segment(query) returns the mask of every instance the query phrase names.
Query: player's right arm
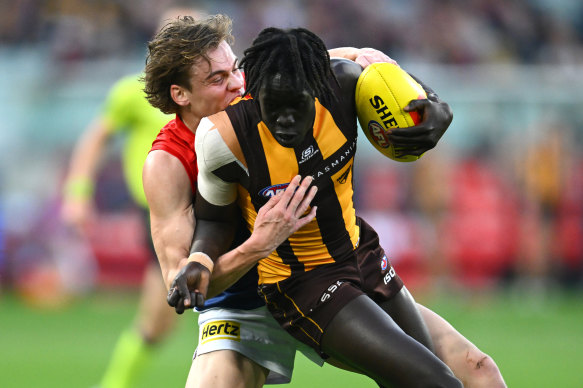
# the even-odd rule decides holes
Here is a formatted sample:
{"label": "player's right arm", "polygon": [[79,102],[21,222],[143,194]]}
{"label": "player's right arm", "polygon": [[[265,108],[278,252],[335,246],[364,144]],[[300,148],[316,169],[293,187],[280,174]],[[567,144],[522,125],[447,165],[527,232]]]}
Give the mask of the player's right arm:
{"label": "player's right arm", "polygon": [[347,59],[358,63],[363,69],[372,63],[385,62],[397,64],[397,62],[381,51],[371,48],[340,47],[336,48],[330,49],[328,51],[331,58],[337,57]]}
{"label": "player's right arm", "polygon": [[154,150],[148,154],[143,169],[143,185],[150,211],[150,223],[152,239],[161,268],[165,284],[169,288],[178,271],[185,265],[188,257],[195,225],[195,220],[193,212],[193,196],[188,175],[183,165],[177,158],[162,150]]}

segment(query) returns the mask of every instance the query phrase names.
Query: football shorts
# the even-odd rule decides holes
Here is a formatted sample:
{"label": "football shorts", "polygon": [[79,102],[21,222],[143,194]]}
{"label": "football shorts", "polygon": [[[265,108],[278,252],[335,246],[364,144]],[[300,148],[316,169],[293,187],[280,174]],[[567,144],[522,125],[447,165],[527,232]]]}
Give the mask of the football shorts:
{"label": "football shorts", "polygon": [[271,315],[265,306],[251,310],[243,310],[212,308],[201,312],[198,317],[199,329],[198,345],[194,355],[193,360],[198,355],[220,350],[234,350],[269,370],[266,384],[285,384],[291,381],[296,351],[300,351],[309,359],[321,367],[325,361],[312,349],[294,338],[284,330],[280,326]]}

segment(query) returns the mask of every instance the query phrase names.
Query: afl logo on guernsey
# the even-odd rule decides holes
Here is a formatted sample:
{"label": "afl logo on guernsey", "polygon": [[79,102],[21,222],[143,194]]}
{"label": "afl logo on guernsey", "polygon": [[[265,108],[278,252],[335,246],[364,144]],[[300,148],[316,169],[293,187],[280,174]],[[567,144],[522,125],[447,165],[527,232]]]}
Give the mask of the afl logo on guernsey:
{"label": "afl logo on guernsey", "polygon": [[387,255],[384,255],[381,260],[381,268],[383,271],[387,269],[388,265],[388,260],[386,256]]}
{"label": "afl logo on guernsey", "polygon": [[259,195],[265,197],[265,198],[269,198],[274,196],[280,192],[285,190],[289,185],[289,183],[282,183],[284,184],[279,184],[267,187],[263,189],[259,192]]}

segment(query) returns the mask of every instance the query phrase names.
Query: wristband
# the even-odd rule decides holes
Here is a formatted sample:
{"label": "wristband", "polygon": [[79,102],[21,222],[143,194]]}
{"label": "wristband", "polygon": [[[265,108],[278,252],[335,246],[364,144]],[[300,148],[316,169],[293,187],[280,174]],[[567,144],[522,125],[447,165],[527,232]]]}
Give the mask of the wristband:
{"label": "wristband", "polygon": [[88,198],[92,196],[94,191],[94,185],[92,181],[88,178],[75,178],[67,181],[64,188],[64,194],[69,197],[78,198]]}
{"label": "wristband", "polygon": [[202,265],[209,270],[210,274],[211,273],[213,272],[214,264],[213,260],[206,254],[202,252],[195,252],[190,254],[188,258],[188,263],[192,262],[196,262]]}

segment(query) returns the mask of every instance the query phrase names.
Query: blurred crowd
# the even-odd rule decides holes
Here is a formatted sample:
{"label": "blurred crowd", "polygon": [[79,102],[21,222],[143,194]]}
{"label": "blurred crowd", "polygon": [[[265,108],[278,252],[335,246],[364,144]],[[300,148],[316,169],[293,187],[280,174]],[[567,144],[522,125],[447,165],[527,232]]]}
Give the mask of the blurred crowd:
{"label": "blurred crowd", "polygon": [[449,287],[478,290],[504,286],[517,286],[524,290],[538,289],[542,290],[557,286],[571,288],[583,286],[583,156],[576,148],[572,128],[561,125],[548,128],[546,135],[517,153],[486,138],[463,152],[457,150],[447,153],[438,148],[414,163],[397,165],[380,159],[373,163],[360,164],[357,203],[363,215],[374,226],[396,267],[409,282],[422,287]]}
{"label": "blurred crowd", "polygon": [[[196,7],[210,13],[226,13],[234,19],[235,51],[240,57],[258,31],[267,26],[305,26],[320,35],[329,47],[349,46],[378,48],[405,65],[436,67],[432,87],[445,81],[445,97],[454,109],[454,123],[437,148],[415,163],[396,163],[382,158],[362,143],[356,197],[358,209],[379,230],[383,245],[406,281],[425,287],[449,285],[477,288],[523,283],[533,287],[583,287],[583,155],[580,151],[583,129],[579,86],[569,90],[570,77],[547,71],[552,66],[563,72],[583,66],[583,3],[576,0],[368,0],[250,0],[246,1],[100,0],[19,0],[0,2],[0,66],[3,89],[20,73],[26,90],[33,90],[36,99],[22,104],[41,112],[58,111],[45,125],[60,131],[35,132],[39,120],[4,122],[2,134],[13,147],[1,146],[0,193],[0,288],[16,287],[38,299],[38,283],[46,290],[80,292],[99,284],[137,284],[146,259],[141,258],[146,235],[126,194],[115,155],[110,159],[98,186],[97,203],[102,212],[90,241],[81,241],[57,223],[60,186],[73,142],[114,78],[100,75],[125,72],[128,63],[137,68],[143,65],[146,43],[157,27],[158,16],[169,6],[179,4]],[[554,77],[562,83],[550,101],[531,92],[516,99],[503,88],[513,83],[496,66],[513,69],[508,74],[534,74],[530,79],[553,86]],[[40,66],[52,69],[39,84],[45,89],[37,90],[24,65],[17,69],[3,61],[27,49],[42,53]],[[7,155],[28,155],[30,151],[18,151],[20,146],[50,160],[43,164],[55,170],[50,183],[38,184],[48,175],[30,160],[9,159]],[[499,84],[492,97],[481,94],[489,85],[488,74],[474,68],[492,65]],[[468,87],[466,69],[483,76],[471,97],[459,91]],[[75,79],[83,93],[62,96],[66,79]],[[2,105],[17,104],[20,90],[0,93]],[[12,194],[27,184],[37,194]],[[458,76],[459,86],[448,82]],[[503,122],[493,120],[492,116],[503,116]],[[532,92],[538,86],[525,82]],[[51,134],[60,141],[47,140]],[[22,177],[14,178],[20,168]]]}
{"label": "blurred crowd", "polygon": [[209,13],[226,13],[234,18],[234,31],[237,39],[235,52],[241,53],[261,28],[272,25],[285,26],[304,26],[319,34],[330,48],[345,45],[376,47],[402,60],[449,64],[494,63],[552,64],[582,61],[581,42],[583,38],[583,4],[576,0],[413,0],[405,2],[396,0],[370,0],[364,3],[357,0],[249,0],[244,2],[233,0],[211,1],[137,0],[94,0],[86,1],[64,0],[17,0],[0,3],[0,43],[8,45],[37,44],[49,45],[52,55],[63,61],[85,60],[99,57],[143,54],[140,50],[156,28],[158,16],[172,4],[180,3],[205,10]]}

